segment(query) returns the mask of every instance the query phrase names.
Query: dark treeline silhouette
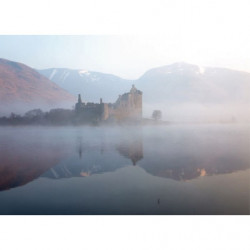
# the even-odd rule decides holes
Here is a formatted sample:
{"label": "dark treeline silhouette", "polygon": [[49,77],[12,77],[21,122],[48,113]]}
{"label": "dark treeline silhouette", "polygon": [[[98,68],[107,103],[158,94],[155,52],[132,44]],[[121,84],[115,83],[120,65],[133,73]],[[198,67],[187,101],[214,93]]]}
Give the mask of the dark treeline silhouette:
{"label": "dark treeline silhouette", "polygon": [[99,123],[100,122],[97,117],[88,117],[88,119],[80,119],[77,115],[74,110],[64,109],[59,108],[57,109],[52,109],[48,112],[44,112],[40,109],[34,109],[27,112],[22,116],[14,113],[11,113],[9,117],[3,116],[5,117],[0,117],[0,125],[67,125],[88,124],[95,125]]}

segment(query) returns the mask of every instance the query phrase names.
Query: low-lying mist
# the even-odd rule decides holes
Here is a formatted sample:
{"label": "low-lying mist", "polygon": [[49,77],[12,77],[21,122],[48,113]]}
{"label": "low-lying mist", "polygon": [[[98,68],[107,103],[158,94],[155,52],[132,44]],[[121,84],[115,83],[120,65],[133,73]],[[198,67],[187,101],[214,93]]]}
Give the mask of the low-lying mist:
{"label": "low-lying mist", "polygon": [[250,122],[250,103],[237,103],[217,104],[205,103],[207,104],[197,103],[185,103],[177,104],[165,103],[164,102],[151,104],[147,103],[143,105],[143,116],[146,118],[151,118],[153,110],[161,110],[162,114],[162,120],[173,122]]}
{"label": "low-lying mist", "polygon": [[51,104],[47,103],[40,101],[42,102],[24,103],[18,102],[14,103],[2,104],[0,106],[0,117],[4,116],[8,116],[12,113],[14,113],[18,115],[24,115],[27,111],[35,109],[40,109],[44,111],[48,111],[51,109],[58,108],[69,109],[73,109],[74,105],[74,103],[72,102],[62,102],[59,104]]}

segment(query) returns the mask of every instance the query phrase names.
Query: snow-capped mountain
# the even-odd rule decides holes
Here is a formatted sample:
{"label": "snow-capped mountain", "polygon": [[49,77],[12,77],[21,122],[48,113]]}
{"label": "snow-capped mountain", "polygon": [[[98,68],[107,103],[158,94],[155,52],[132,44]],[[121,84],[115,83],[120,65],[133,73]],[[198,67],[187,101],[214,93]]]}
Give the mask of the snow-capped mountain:
{"label": "snow-capped mountain", "polygon": [[250,121],[250,73],[221,68],[207,67],[202,67],[195,65],[184,63],[176,63],[171,65],[155,68],[148,71],[136,81],[136,86],[143,91],[144,105],[144,114],[149,117],[153,109],[159,109],[163,111],[163,118],[175,121],[240,121]]}
{"label": "snow-capped mountain", "polygon": [[184,63],[177,63],[175,64],[169,65],[149,70],[141,77],[136,82],[137,86],[144,91],[144,98],[149,101],[155,102],[156,100],[160,101],[175,102],[210,103],[241,102],[248,102],[250,99],[250,73],[221,68],[202,67],[195,65]]}
{"label": "snow-capped mountain", "polygon": [[86,101],[95,102],[99,102],[102,97],[104,102],[113,102],[117,99],[118,95],[127,91],[131,86],[131,81],[123,79],[117,76],[110,74],[106,74],[98,72],[83,70],[76,70],[60,68],[49,68],[51,69],[38,70],[39,73],[45,76],[50,80],[56,83],[63,88],[72,94],[76,95],[78,94],[82,94],[82,99]]}
{"label": "snow-capped mountain", "polygon": [[59,69],[55,68],[51,69],[39,70],[37,71],[69,92],[76,95],[80,92],[83,96],[84,100],[97,102],[101,96],[106,102],[114,102],[119,94],[126,92],[131,88],[131,84],[135,84],[137,88],[144,92],[144,102],[157,102],[162,101],[183,103],[187,102],[212,103],[237,102],[248,102],[250,99],[250,73],[221,68],[201,67],[201,66],[184,63],[173,64],[148,70],[145,74],[138,79],[133,81],[123,79],[114,75],[90,71],[82,70]]}
{"label": "snow-capped mountain", "polygon": [[163,111],[163,119],[180,121],[199,120],[220,120],[225,121],[245,116],[250,120],[249,108],[250,102],[250,73],[222,68],[206,67],[181,62],[149,70],[138,79],[133,81],[123,79],[113,75],[90,71],[82,70],[56,69],[57,68],[38,71],[56,83],[61,87],[73,94],[81,93],[85,101],[91,101],[98,102],[101,96],[104,102],[114,102],[119,94],[129,91],[133,83],[137,88],[143,91],[143,111],[145,117],[150,117],[154,109],[159,109]]}

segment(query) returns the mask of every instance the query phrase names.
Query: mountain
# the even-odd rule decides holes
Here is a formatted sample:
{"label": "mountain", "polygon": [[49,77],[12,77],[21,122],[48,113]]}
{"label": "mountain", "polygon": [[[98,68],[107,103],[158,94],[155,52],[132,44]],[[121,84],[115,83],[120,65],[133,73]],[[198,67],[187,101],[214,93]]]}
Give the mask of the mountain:
{"label": "mountain", "polygon": [[75,102],[76,98],[65,90],[60,87],[46,78],[35,70],[21,63],[11,61],[3,59],[0,59],[0,113],[3,114],[11,112],[24,112],[33,108],[44,108],[46,109],[54,107],[71,107],[74,102]]}
{"label": "mountain", "polygon": [[63,68],[49,68],[51,69],[40,70],[36,70],[41,74],[45,76],[50,80],[54,82],[69,92],[74,95],[81,94],[83,100],[91,102],[98,102],[102,97],[104,102],[115,102],[119,95],[123,93],[128,91],[131,87],[132,82],[130,80],[126,80],[114,75],[110,74],[106,74],[98,72],[82,70],[75,70]]}
{"label": "mountain", "polygon": [[175,121],[219,122],[250,121],[250,73],[223,68],[205,67],[184,63],[176,63],[171,65],[155,68],[148,71],[136,81],[136,86],[144,92],[144,106],[145,114],[149,117],[153,109],[158,109],[162,110],[164,119]]}
{"label": "mountain", "polygon": [[118,95],[130,90],[131,84],[135,84],[137,88],[143,91],[143,111],[145,117],[150,117],[153,110],[158,109],[163,110],[163,119],[175,121],[230,121],[240,119],[245,119],[250,120],[249,106],[250,94],[250,73],[243,72],[229,69],[210,67],[201,67],[196,65],[180,62],[148,70],[138,79],[133,81],[123,79],[113,75],[83,70],[58,69],[56,68],[37,71],[49,78],[61,87],[73,94],[82,93],[84,101],[97,102],[101,96],[104,102],[114,102]]}
{"label": "mountain", "polygon": [[144,102],[153,102],[166,101],[170,103],[190,102],[209,103],[239,102],[248,102],[250,97],[249,86],[250,88],[250,73],[221,68],[203,67],[196,65],[181,62],[148,70],[147,72],[138,79],[133,81],[124,79],[114,75],[90,71],[54,68],[37,71],[74,95],[82,93],[84,98],[88,101],[99,101],[100,96],[104,98],[106,102],[114,102],[118,95],[128,91],[133,83],[138,88],[144,92]]}
{"label": "mountain", "polygon": [[243,72],[222,68],[202,67],[195,65],[184,63],[176,63],[174,64],[152,69],[148,71],[136,81],[137,86],[143,90],[147,101],[155,101],[180,102],[212,103],[239,102],[249,102],[250,98],[250,73]]}

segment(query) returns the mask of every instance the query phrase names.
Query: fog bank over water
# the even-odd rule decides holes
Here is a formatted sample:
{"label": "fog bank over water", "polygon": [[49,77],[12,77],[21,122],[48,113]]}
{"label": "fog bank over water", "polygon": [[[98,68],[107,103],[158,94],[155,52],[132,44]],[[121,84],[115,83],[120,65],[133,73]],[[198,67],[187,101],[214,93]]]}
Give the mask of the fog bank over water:
{"label": "fog bank over water", "polygon": [[151,118],[153,110],[162,110],[162,120],[176,122],[236,122],[245,122],[250,123],[250,104],[241,104],[237,103],[237,104],[232,103],[226,104],[206,104],[190,103],[174,104],[164,103],[160,103],[150,104],[144,104],[143,111],[143,116],[146,118]]}
{"label": "fog bank over water", "polygon": [[[152,118],[152,114],[154,110],[161,110],[162,114],[162,120],[172,122],[211,122],[244,122],[250,123],[250,104],[243,103],[241,104],[237,103],[225,104],[213,104],[191,103],[187,103],[175,104],[167,102],[160,102],[158,103],[143,103],[143,118]],[[74,103],[61,103],[61,105],[52,106],[47,104],[41,103],[37,103],[33,105],[27,104],[16,104],[12,104],[1,107],[0,116],[8,116],[13,113],[20,115],[24,115],[28,111],[34,109],[40,109],[46,112],[53,108],[74,109]]]}
{"label": "fog bank over water", "polygon": [[18,115],[23,115],[28,111],[35,109],[40,109],[45,112],[46,112],[52,109],[61,109],[59,108],[68,109],[72,109],[74,106],[74,102],[61,102],[56,104],[46,103],[43,101],[37,101],[30,103],[26,103],[20,102],[22,103],[14,102],[8,104],[2,105],[1,104],[0,111],[0,117],[4,116],[8,116],[7,117],[12,113],[14,113]]}

